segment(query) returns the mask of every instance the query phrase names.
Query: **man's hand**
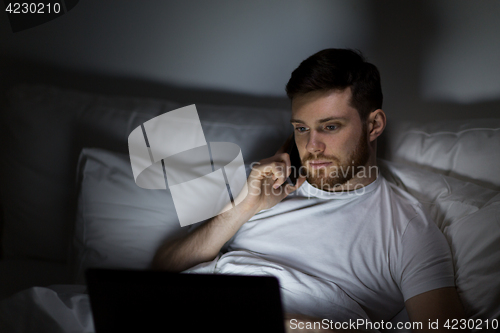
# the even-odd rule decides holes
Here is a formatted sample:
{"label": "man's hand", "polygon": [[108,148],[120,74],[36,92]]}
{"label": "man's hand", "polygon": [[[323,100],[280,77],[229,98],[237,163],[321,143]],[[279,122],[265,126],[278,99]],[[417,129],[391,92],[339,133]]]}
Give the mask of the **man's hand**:
{"label": "man's hand", "polygon": [[305,177],[301,176],[297,181],[296,186],[291,186],[285,182],[291,171],[290,158],[287,153],[279,153],[269,158],[265,159],[254,165],[248,179],[248,194],[244,201],[246,205],[254,207],[256,212],[273,207],[291,193],[298,189],[305,182]]}
{"label": "man's hand", "polygon": [[299,188],[307,179],[303,176],[299,177],[295,186],[291,186],[285,182],[292,170],[291,169],[290,155],[284,151],[290,143],[291,136],[285,143],[277,152],[274,156],[264,159],[257,163],[253,164],[252,170],[247,180],[248,190],[248,194],[242,203],[244,206],[249,207],[256,213],[262,210],[271,208],[281,201],[287,196]]}

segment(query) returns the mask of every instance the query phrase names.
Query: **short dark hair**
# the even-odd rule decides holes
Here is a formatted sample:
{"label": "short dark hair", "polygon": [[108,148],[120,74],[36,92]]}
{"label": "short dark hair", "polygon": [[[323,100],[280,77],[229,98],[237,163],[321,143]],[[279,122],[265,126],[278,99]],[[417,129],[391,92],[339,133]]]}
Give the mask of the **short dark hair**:
{"label": "short dark hair", "polygon": [[305,60],[292,72],[291,77],[286,86],[286,92],[291,101],[296,96],[315,91],[342,90],[351,87],[352,95],[351,104],[358,112],[363,123],[372,111],[382,108],[383,97],[382,92],[379,72],[376,66],[370,63],[366,62],[361,52],[348,49],[326,49],[316,53]]}

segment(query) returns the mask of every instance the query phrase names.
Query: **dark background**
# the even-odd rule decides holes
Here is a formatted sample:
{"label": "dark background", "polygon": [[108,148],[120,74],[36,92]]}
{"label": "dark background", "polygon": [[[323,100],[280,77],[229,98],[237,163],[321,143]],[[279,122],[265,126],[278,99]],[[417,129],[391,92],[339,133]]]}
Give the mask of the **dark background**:
{"label": "dark background", "polygon": [[343,47],[360,49],[381,71],[385,99],[384,110],[390,119],[424,120],[489,117],[498,115],[500,100],[500,20],[500,0],[469,1],[465,0],[373,1],[369,0],[279,1],[142,1],[122,0],[118,1],[80,0],[72,10],[54,20],[27,30],[13,33],[5,13],[0,14],[0,86],[2,90],[20,82],[42,82],[97,92],[167,98],[187,104],[197,103],[236,104],[288,107],[284,87],[292,71],[304,58],[324,48]]}

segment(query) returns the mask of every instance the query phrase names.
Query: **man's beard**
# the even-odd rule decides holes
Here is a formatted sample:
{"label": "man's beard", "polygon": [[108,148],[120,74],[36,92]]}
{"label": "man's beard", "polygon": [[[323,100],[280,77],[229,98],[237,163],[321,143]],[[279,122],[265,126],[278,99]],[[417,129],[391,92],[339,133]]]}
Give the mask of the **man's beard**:
{"label": "man's beard", "polygon": [[[336,186],[340,186],[346,183],[356,175],[356,174],[364,169],[368,161],[370,155],[367,140],[366,126],[363,126],[362,134],[355,148],[345,161],[341,161],[336,157],[332,156],[308,154],[302,161],[302,164],[307,172],[307,181],[315,187],[327,191],[334,191]],[[332,162],[332,164],[322,168],[317,169],[307,168],[307,161],[316,159],[330,161]]]}

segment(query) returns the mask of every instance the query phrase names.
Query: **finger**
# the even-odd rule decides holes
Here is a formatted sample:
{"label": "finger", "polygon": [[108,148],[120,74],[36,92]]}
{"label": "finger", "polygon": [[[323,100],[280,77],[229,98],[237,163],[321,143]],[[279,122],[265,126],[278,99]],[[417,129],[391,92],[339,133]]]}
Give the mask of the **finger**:
{"label": "finger", "polygon": [[285,163],[285,178],[287,178],[289,177],[292,170],[291,169],[291,162],[290,155],[287,153],[281,153],[278,157],[280,158],[283,163]]}
{"label": "finger", "polygon": [[293,134],[291,134],[287,139],[283,145],[277,150],[276,154],[280,154],[286,152],[293,137]]}
{"label": "finger", "polygon": [[304,175],[300,175],[298,179],[297,180],[295,187],[294,185],[294,190],[295,190],[301,187],[304,182],[305,182],[307,177]]}
{"label": "finger", "polygon": [[275,189],[279,188],[281,186],[285,183],[286,179],[285,177],[280,177],[276,178],[274,182],[272,187]]}
{"label": "finger", "polygon": [[286,179],[286,163],[279,161],[274,161],[262,167],[257,169],[258,174],[255,176],[262,179],[266,178],[271,177],[273,181],[273,187],[278,187],[283,184]]}
{"label": "finger", "polygon": [[279,153],[268,159],[262,161],[269,165],[274,164],[275,164],[280,166],[279,171],[283,171],[283,173],[285,177],[285,179],[289,177],[292,170],[291,167],[291,162],[290,157],[288,153]]}
{"label": "finger", "polygon": [[290,185],[286,185],[285,190],[286,196],[287,196],[295,191],[302,186],[302,184],[306,181],[306,177],[302,175],[297,179],[295,186]]}
{"label": "finger", "polygon": [[262,164],[254,164],[249,179],[254,179],[262,181],[262,180],[266,179],[265,183],[270,185],[275,189],[280,187],[285,182],[291,171],[289,166],[290,162],[288,154],[284,153],[278,156],[274,156],[270,159],[262,160]]}
{"label": "finger", "polygon": [[272,165],[272,176],[274,180],[273,187],[273,188],[277,188],[281,186],[282,184],[286,182],[287,174],[287,168],[285,163],[281,162],[274,162]]}

